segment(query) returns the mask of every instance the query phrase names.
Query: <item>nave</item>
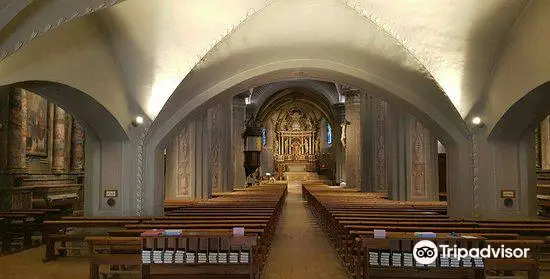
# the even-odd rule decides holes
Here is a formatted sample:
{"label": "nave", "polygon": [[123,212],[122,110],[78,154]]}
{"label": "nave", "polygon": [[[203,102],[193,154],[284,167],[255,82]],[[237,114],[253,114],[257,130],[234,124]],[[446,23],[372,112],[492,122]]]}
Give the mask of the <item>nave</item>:
{"label": "nave", "polygon": [[291,279],[306,278],[335,279],[348,278],[348,274],[341,264],[333,248],[330,244],[317,223],[309,211],[301,197],[302,194],[301,183],[289,183],[285,207],[282,214],[278,229],[274,238],[273,245],[266,268],[265,279],[272,279],[287,278]]}
{"label": "nave", "polygon": [[[67,231],[65,236],[59,234],[59,230],[42,241],[48,244],[0,257],[1,278],[15,279],[40,278],[101,278],[112,278],[116,275],[126,278],[143,278],[144,266],[163,267],[163,263],[140,264],[141,240],[149,238],[150,228],[167,229],[182,228],[184,233],[177,237],[223,237],[225,229],[241,225],[244,229],[244,236],[257,239],[248,249],[251,261],[221,264],[218,257],[212,263],[210,258],[203,264],[179,265],[185,269],[196,267],[192,272],[198,273],[188,278],[204,278],[208,273],[213,278],[469,278],[549,278],[547,236],[550,231],[550,222],[546,220],[511,219],[503,220],[479,220],[448,217],[444,202],[398,202],[381,198],[375,193],[363,193],[356,190],[330,186],[318,183],[292,183],[288,185],[280,183],[250,187],[197,203],[166,206],[166,217],[66,217],[56,220],[44,221],[44,233],[50,225],[84,229],[92,224],[108,227],[115,223],[125,224],[120,229],[86,230],[86,244],[78,248],[79,233]],[[445,267],[440,259],[432,266],[422,266],[415,262],[411,267],[406,265],[405,254],[411,253],[413,243],[423,239],[431,239],[437,243],[457,244],[461,247],[480,247],[504,245],[531,249],[526,259],[485,259],[480,267],[476,263],[469,267],[464,260],[456,267]],[[209,244],[204,250],[198,249],[194,253],[199,256],[202,250],[218,256],[222,250]],[[389,251],[394,255],[404,257],[397,260],[392,256],[391,264],[384,264],[381,255]],[[56,236],[54,255],[48,253],[47,247]],[[417,232],[434,232],[437,237],[417,236]],[[272,213],[268,213],[268,199],[276,202]],[[381,228],[387,233],[383,238],[372,236]],[[225,265],[232,267],[222,271],[227,274],[220,277],[218,270]],[[373,257],[371,253],[378,255],[378,260],[367,260],[366,256]],[[166,269],[163,274],[181,274]],[[264,216],[269,216],[270,222],[264,223]],[[170,251],[169,241],[163,251]],[[149,278],[172,278],[157,275]]]}

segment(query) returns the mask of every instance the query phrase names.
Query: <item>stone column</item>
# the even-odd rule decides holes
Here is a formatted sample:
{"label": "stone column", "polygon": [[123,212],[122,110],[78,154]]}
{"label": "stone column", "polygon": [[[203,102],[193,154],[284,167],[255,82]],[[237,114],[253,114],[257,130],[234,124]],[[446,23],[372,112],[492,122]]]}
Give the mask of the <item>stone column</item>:
{"label": "stone column", "polygon": [[61,108],[55,105],[54,116],[54,134],[53,147],[52,170],[54,172],[62,172],[66,171],[66,126],[65,128],[66,121],[66,117],[65,111]]}
{"label": "stone column", "polygon": [[386,149],[388,153],[388,159],[387,163],[388,169],[387,175],[388,187],[388,197],[393,200],[407,200],[407,159],[409,156],[409,151],[407,143],[408,133],[408,116],[398,109],[393,106],[387,106],[386,124],[387,132],[388,132]]}
{"label": "stone column", "polygon": [[206,199],[211,198],[213,190],[212,187],[212,171],[210,170],[211,166],[211,138],[208,131],[209,129],[208,112],[205,110],[199,113],[194,122],[195,126],[194,141],[194,159],[195,163],[194,170],[194,185],[195,197],[201,199]]}
{"label": "stone column", "polygon": [[72,172],[80,173],[84,171],[84,146],[85,136],[84,129],[80,123],[77,120],[73,119],[71,135],[71,154],[70,167]]}
{"label": "stone column", "polygon": [[233,182],[232,186],[241,188],[246,186],[246,177],[244,167],[244,142],[242,135],[246,127],[246,109],[245,98],[248,96],[244,94],[240,94],[232,98],[232,134],[231,149],[233,153],[232,157],[233,171]]}
{"label": "stone column", "polygon": [[232,140],[233,136],[232,123],[232,105],[233,101],[232,98],[229,98],[223,102],[225,103],[220,104],[221,108],[221,113],[220,146],[220,151],[221,158],[220,162],[222,170],[222,183],[221,187],[223,192],[231,192],[233,188],[233,151]]}
{"label": "stone column", "polygon": [[[335,168],[335,182],[338,186],[342,181],[345,181],[345,152],[342,140],[343,138],[342,134],[343,132],[341,124],[332,126],[333,134],[333,153]],[[345,120],[345,110],[344,103],[339,103],[334,106],[335,113],[336,117],[336,123],[343,123]]]}
{"label": "stone column", "polygon": [[409,153],[408,165],[407,169],[409,194],[408,197],[409,200],[434,201],[438,201],[438,192],[437,155],[437,140],[428,129],[426,129],[420,121],[409,115],[408,134],[407,138]]}
{"label": "stone column", "polygon": [[26,147],[27,125],[27,108],[26,91],[18,88],[10,92],[9,99],[8,137],[8,145],[7,168],[8,172],[24,172],[26,168]]}
{"label": "stone column", "polygon": [[347,125],[344,125],[343,130],[345,134],[344,140],[345,156],[345,163],[346,175],[345,177],[346,187],[353,188],[361,188],[362,164],[362,152],[361,109],[360,92],[361,91],[347,87],[343,89],[343,94],[346,98],[345,103],[345,117]]}

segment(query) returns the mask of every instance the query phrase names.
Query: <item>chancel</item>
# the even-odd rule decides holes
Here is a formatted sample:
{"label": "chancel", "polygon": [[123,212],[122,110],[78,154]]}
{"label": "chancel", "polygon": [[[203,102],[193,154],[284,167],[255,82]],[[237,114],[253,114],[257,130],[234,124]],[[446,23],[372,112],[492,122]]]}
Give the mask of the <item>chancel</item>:
{"label": "chancel", "polygon": [[[0,1],[0,279],[147,278],[488,278],[549,278],[550,196],[550,52],[550,0],[494,0],[490,1],[274,0],[73,0],[69,1]],[[520,256],[455,257],[435,252],[428,260],[418,255],[442,244],[460,250],[496,247],[529,252]]]}

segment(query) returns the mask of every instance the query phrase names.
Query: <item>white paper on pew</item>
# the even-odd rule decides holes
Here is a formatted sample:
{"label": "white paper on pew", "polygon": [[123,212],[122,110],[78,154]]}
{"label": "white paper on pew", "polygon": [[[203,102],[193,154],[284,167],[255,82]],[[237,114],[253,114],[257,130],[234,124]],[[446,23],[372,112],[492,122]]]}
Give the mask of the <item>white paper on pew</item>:
{"label": "white paper on pew", "polygon": [[234,227],[233,230],[233,236],[244,236],[244,229],[245,231],[244,227]]}
{"label": "white paper on pew", "polygon": [[386,238],[386,232],[385,230],[375,229],[374,232],[374,238]]}

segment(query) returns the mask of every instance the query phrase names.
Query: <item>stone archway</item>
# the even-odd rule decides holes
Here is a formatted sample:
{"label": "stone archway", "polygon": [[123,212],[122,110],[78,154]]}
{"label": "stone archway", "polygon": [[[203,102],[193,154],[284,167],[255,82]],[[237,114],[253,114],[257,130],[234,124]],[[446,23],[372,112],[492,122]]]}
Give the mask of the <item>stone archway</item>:
{"label": "stone archway", "polygon": [[[419,98],[417,94],[378,76],[341,64],[323,60],[303,60],[282,61],[256,67],[253,71],[240,72],[210,88],[200,94],[180,107],[168,106],[164,112],[157,119],[164,120],[154,122],[147,140],[146,153],[146,194],[145,209],[149,214],[160,213],[162,209],[163,185],[162,169],[162,151],[168,139],[172,138],[180,121],[201,105],[223,97],[234,96],[249,88],[258,86],[270,82],[301,78],[315,79],[334,82],[341,82],[377,95],[394,103],[404,110],[408,111],[420,120],[445,144],[449,158],[448,168],[455,170],[448,179],[449,211],[451,215],[460,216],[471,216],[473,210],[472,206],[471,145],[469,138],[469,133],[462,119],[455,110],[447,110],[443,108],[453,106],[447,98],[433,85],[436,93],[432,98]],[[176,92],[171,98],[176,98],[180,92]]]}
{"label": "stone archway", "polygon": [[[550,81],[538,86],[508,108],[504,114],[490,130],[483,127],[476,128],[475,143],[478,151],[480,173],[487,174],[479,176],[479,182],[487,186],[481,191],[484,202],[483,212],[485,216],[508,217],[536,217],[536,164],[534,142],[534,130],[538,125],[550,112]],[[505,198],[501,196],[502,191],[512,192],[516,195],[512,198],[513,204],[505,204]]]}
{"label": "stone archway", "polygon": [[327,125],[334,127],[340,127],[335,117],[342,112],[336,110],[321,92],[314,91],[297,86],[278,91],[268,97],[261,103],[255,104],[260,106],[255,114],[253,126],[263,127],[266,132],[266,140],[262,154],[262,163],[262,173],[272,173],[278,180],[323,180],[328,181],[335,180],[338,167],[342,162],[337,158],[342,156],[342,150],[338,140],[334,145],[326,143]]}
{"label": "stone archway", "polygon": [[[39,95],[58,106],[71,115],[81,123],[86,133],[85,147],[86,151],[85,161],[84,196],[84,214],[89,215],[105,215],[112,214],[121,215],[129,209],[124,207],[123,199],[130,199],[130,193],[125,190],[122,183],[124,163],[123,152],[123,144],[129,141],[128,134],[112,114],[100,104],[88,95],[72,87],[58,83],[46,81],[24,81],[0,87],[0,92],[7,93],[13,88],[21,88]],[[108,206],[103,196],[103,192],[107,187],[112,188],[120,193],[116,204],[112,207]],[[117,169],[121,171],[112,171]]]}

